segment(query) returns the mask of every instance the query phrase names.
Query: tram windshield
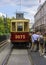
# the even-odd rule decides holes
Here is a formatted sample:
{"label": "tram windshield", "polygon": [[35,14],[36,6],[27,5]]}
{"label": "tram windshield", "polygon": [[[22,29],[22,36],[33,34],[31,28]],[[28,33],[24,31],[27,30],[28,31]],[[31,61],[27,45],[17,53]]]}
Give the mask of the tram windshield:
{"label": "tram windshield", "polygon": [[23,31],[23,23],[19,23],[21,22],[17,23],[17,31]]}

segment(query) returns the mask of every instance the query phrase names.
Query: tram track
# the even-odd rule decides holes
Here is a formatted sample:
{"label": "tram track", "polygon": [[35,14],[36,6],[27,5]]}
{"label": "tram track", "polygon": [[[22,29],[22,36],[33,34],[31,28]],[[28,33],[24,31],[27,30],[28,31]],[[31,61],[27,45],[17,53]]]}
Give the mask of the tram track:
{"label": "tram track", "polygon": [[0,48],[4,46],[7,42],[7,40],[3,40],[5,41],[0,42]]}
{"label": "tram track", "polygon": [[30,54],[29,49],[28,51],[29,58],[30,60],[32,65],[34,65],[32,57]]}
{"label": "tram track", "polygon": [[4,60],[2,64],[3,65],[32,65],[32,63],[30,59],[29,60],[28,51],[26,50],[21,50],[23,49],[19,50],[21,49],[17,50],[19,49],[15,50],[17,49],[11,49],[11,50],[7,56]]}
{"label": "tram track", "polygon": [[11,44],[11,48],[9,52],[6,56],[1,65],[6,65],[8,61],[8,59],[9,59],[12,52],[12,48],[13,46]]}
{"label": "tram track", "polygon": [[[24,64],[22,63],[20,65],[34,65],[32,64],[32,60],[27,52],[29,51],[26,49],[26,51],[24,49],[23,50],[21,49],[18,50],[18,49],[14,49],[12,48],[13,46],[11,45],[11,49],[3,61],[1,65],[11,65],[11,63],[12,61],[10,61],[10,64],[9,64],[9,59],[11,59],[12,56],[14,56],[17,57],[18,59],[22,57],[24,57],[22,58],[24,62]],[[5,46],[6,45],[6,40],[5,43],[3,43],[2,45],[0,45],[1,47],[0,48],[2,48],[3,47],[3,45]],[[25,57],[28,57],[26,61],[24,61]],[[14,64],[12,63],[13,65],[15,65],[15,63]],[[17,55],[20,55],[17,57]],[[16,60],[15,58],[12,58]],[[13,61],[16,62],[16,61]],[[30,64],[31,61],[31,64]],[[22,51],[20,52],[20,51]],[[23,54],[23,53],[25,53]],[[29,60],[31,60],[29,61]],[[27,63],[27,62],[29,62]],[[24,51],[23,50],[24,50]],[[15,52],[14,52],[15,51]],[[25,51],[25,52],[24,51]],[[16,53],[15,52],[16,52]],[[14,53],[15,53],[15,54]],[[19,57],[20,56],[20,57]],[[19,57],[19,58],[18,57]],[[24,59],[23,58],[24,58]],[[21,60],[21,59],[20,60]],[[18,61],[18,60],[17,60]],[[20,62],[20,61],[19,62]],[[27,62],[26,61],[27,61]],[[26,63],[25,63],[26,62]],[[29,64],[28,63],[29,63]],[[18,65],[18,64],[17,65]]]}
{"label": "tram track", "polygon": [[9,44],[7,40],[3,40],[5,41],[0,42],[0,53],[4,50],[7,45],[8,47],[8,43]]}

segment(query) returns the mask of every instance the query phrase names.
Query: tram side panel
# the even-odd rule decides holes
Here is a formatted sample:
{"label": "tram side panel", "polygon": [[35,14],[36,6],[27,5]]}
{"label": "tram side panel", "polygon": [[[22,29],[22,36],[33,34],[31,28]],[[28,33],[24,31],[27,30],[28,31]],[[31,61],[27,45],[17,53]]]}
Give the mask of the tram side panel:
{"label": "tram side panel", "polygon": [[22,33],[18,32],[11,32],[11,41],[14,45],[16,42],[25,42],[29,43],[29,32],[20,32]]}

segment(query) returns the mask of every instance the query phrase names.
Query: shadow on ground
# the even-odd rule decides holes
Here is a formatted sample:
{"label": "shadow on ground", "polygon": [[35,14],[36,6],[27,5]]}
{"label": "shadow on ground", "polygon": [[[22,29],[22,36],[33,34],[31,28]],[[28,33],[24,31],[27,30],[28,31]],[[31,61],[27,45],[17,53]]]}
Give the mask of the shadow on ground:
{"label": "shadow on ground", "polygon": [[27,47],[21,46],[17,46],[13,45],[13,49],[29,49]]}

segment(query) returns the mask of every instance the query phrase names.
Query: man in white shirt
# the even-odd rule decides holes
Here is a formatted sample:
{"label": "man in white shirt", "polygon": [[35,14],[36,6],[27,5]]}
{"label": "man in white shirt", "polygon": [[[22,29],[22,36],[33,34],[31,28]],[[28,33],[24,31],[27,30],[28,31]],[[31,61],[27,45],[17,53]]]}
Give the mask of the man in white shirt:
{"label": "man in white shirt", "polygon": [[35,31],[33,35],[32,33],[31,39],[32,37],[32,45],[31,50],[36,51],[37,49],[38,40],[39,36]]}

